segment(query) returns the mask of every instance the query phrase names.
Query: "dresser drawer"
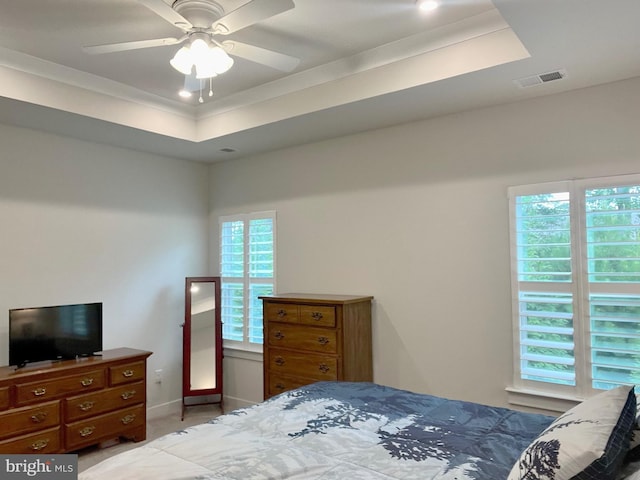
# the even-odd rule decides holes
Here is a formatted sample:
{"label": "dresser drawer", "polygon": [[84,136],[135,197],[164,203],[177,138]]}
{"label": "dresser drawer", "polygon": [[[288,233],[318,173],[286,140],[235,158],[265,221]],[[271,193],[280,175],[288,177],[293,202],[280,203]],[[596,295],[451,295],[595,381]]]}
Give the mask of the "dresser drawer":
{"label": "dresser drawer", "polygon": [[62,451],[60,433],[60,427],[56,427],[50,429],[0,442],[0,451],[4,454],[23,454],[27,453],[34,454],[57,453]]}
{"label": "dresser drawer", "polygon": [[269,302],[265,306],[264,312],[265,316],[264,321],[273,321],[293,323],[298,322],[298,307],[297,305],[282,303],[274,303]]}
{"label": "dresser drawer", "polygon": [[143,426],[145,422],[145,418],[142,404],[138,406],[124,409],[65,425],[66,446],[68,450],[75,450],[84,446],[93,444],[98,442],[102,439],[121,435],[127,430]]}
{"label": "dresser drawer", "polygon": [[303,305],[299,305],[299,322],[302,324],[317,326],[332,327],[336,326],[336,315],[334,306],[325,306]]}
{"label": "dresser drawer", "polygon": [[60,421],[60,401],[52,401],[37,405],[15,409],[5,412],[0,415],[0,422],[3,426],[0,430],[0,438],[12,436],[20,435],[58,425]]}
{"label": "dresser drawer", "polygon": [[268,302],[265,306],[265,321],[291,323],[327,327],[335,327],[336,323],[336,315],[335,306],[300,305],[283,303],[274,303]]}
{"label": "dresser drawer", "polygon": [[304,326],[275,323],[270,324],[268,341],[270,346],[306,350],[316,352],[336,354],[337,350],[337,335],[335,329],[323,328],[316,328]]}
{"label": "dresser drawer", "polygon": [[10,387],[4,387],[0,388],[0,410],[3,410],[8,408],[10,403],[9,388]]}
{"label": "dresser drawer", "polygon": [[44,401],[62,396],[68,394],[80,393],[84,391],[90,391],[100,389],[105,386],[105,376],[103,370],[95,370],[81,374],[50,380],[46,380],[21,384],[16,384],[16,406],[25,405]]}
{"label": "dresser drawer", "polygon": [[145,367],[145,362],[137,362],[110,367],[109,369],[110,385],[112,386],[143,380],[146,374]]}
{"label": "dresser drawer", "polygon": [[292,389],[300,387],[315,382],[315,380],[306,378],[292,377],[288,377],[275,374],[271,374],[269,377],[269,395],[276,395]]}
{"label": "dresser drawer", "polygon": [[373,375],[372,355],[371,296],[299,293],[258,296],[263,302],[263,315],[265,328],[263,373],[264,379],[263,389],[265,398],[317,381],[372,381]]}
{"label": "dresser drawer", "polygon": [[81,395],[65,399],[66,422],[70,422],[91,416],[145,402],[146,393],[145,382],[137,382],[132,384],[126,384],[118,387],[106,389],[99,392]]}
{"label": "dresser drawer", "polygon": [[297,352],[275,349],[270,350],[269,361],[270,374],[280,375],[299,376],[319,380],[337,380],[337,358],[318,354],[309,354],[305,352]]}

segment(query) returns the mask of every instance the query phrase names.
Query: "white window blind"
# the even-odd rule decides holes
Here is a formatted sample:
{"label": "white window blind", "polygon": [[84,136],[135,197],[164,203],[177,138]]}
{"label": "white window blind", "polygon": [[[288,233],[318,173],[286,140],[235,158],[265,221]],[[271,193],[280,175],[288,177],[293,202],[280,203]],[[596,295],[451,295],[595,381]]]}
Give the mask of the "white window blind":
{"label": "white window blind", "polygon": [[275,286],[275,211],[220,217],[220,260],[222,305],[223,337],[226,344],[244,347],[251,350],[259,349],[263,341],[262,303],[258,296],[273,294]]}
{"label": "white window blind", "polygon": [[591,319],[590,343],[592,364],[591,373],[594,388],[607,389],[620,384],[640,384],[640,284],[640,182],[634,185],[624,185],[613,188],[589,188],[585,190],[585,220],[587,275],[589,284],[588,313]]}
{"label": "white window blind", "polygon": [[570,393],[579,397],[587,396],[597,390],[613,388],[618,385],[640,383],[640,176],[625,176],[509,188],[510,205],[515,371],[514,386],[550,392]]}

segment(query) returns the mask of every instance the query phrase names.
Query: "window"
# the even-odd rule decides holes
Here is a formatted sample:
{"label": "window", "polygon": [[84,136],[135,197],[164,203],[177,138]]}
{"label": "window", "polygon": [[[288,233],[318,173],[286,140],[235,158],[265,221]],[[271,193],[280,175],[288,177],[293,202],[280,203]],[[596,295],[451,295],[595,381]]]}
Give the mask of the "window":
{"label": "window", "polygon": [[259,213],[220,217],[221,314],[223,325],[223,337],[226,346],[235,346],[251,350],[260,350],[263,342],[262,303],[258,297],[273,294],[275,285],[275,212],[263,212]]}
{"label": "window", "polygon": [[583,398],[598,390],[609,389],[620,384],[640,384],[640,175],[564,182],[509,188],[511,231],[512,283],[514,325],[515,387],[528,388],[549,393],[561,393]]}

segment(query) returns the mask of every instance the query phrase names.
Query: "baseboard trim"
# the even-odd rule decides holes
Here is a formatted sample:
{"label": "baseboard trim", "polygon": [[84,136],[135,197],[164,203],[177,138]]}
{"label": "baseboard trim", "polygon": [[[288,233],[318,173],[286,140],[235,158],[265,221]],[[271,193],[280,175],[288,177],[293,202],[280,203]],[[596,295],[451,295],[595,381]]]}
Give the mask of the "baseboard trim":
{"label": "baseboard trim", "polygon": [[164,403],[159,405],[155,405],[147,408],[147,419],[155,419],[172,415],[181,415],[182,403],[182,399],[177,399],[172,401]]}
{"label": "baseboard trim", "polygon": [[229,396],[224,396],[224,412],[227,413],[234,410],[241,408],[249,407],[255,405],[256,403],[247,400]]}

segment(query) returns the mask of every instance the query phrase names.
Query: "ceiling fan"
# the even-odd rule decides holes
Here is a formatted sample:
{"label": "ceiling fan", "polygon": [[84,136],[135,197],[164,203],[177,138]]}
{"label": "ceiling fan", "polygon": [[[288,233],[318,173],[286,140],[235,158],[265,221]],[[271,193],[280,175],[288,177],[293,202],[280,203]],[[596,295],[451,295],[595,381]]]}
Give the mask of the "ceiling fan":
{"label": "ceiling fan", "polygon": [[[291,0],[252,0],[227,14],[223,7],[214,0],[175,0],[171,6],[161,0],[136,0],[185,33],[178,38],[170,37],[82,47],[85,52],[91,54],[99,54],[162,46],[176,45],[188,41],[188,47],[194,48],[194,44],[200,46],[204,43],[213,51],[228,58],[221,68],[229,69],[233,61],[226,54],[238,57],[285,72],[290,72],[298,65],[299,59],[282,53],[233,40],[218,41],[215,37],[228,35],[254,24],[294,8],[296,4]],[[191,65],[179,69],[179,60],[174,64],[181,51],[186,51],[184,47],[178,51],[171,63],[173,67],[190,76]],[[205,71],[197,72],[198,78],[209,78],[223,72]]]}

